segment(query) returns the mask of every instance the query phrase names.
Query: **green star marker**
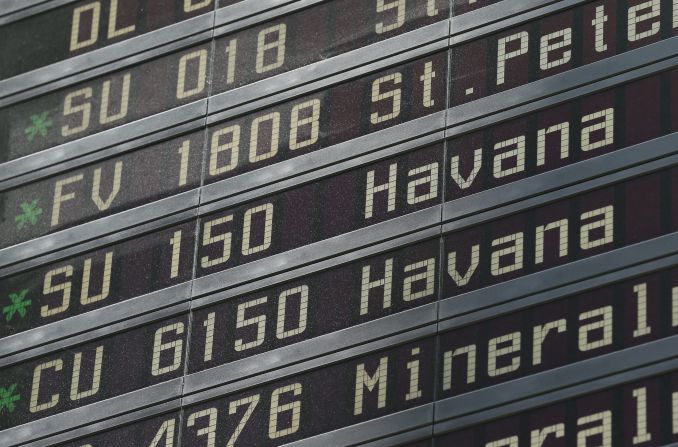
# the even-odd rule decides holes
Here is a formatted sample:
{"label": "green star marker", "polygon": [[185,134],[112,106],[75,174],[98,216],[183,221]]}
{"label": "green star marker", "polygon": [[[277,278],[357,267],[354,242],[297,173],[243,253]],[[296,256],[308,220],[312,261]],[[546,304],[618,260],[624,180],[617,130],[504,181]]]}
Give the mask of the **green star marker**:
{"label": "green star marker", "polygon": [[24,289],[17,293],[10,293],[9,297],[11,304],[3,307],[3,313],[7,322],[11,321],[13,317],[17,314],[23,318],[27,313],[27,308],[31,306],[32,300],[26,298],[29,289]]}
{"label": "green star marker", "polygon": [[22,230],[29,222],[32,226],[36,224],[40,215],[41,215],[43,210],[38,206],[38,198],[30,202],[24,202],[20,204],[20,206],[22,213],[15,216],[15,220],[17,229]]}
{"label": "green star marker", "polygon": [[32,142],[33,140],[38,134],[43,137],[46,137],[49,129],[53,123],[49,116],[49,112],[45,111],[40,114],[36,115],[32,115],[30,118],[32,124],[25,129],[25,133],[27,138],[29,142]]}
{"label": "green star marker", "polygon": [[6,408],[9,413],[12,413],[16,407],[15,402],[20,401],[20,395],[15,392],[18,384],[15,383],[6,388],[0,387],[0,415]]}

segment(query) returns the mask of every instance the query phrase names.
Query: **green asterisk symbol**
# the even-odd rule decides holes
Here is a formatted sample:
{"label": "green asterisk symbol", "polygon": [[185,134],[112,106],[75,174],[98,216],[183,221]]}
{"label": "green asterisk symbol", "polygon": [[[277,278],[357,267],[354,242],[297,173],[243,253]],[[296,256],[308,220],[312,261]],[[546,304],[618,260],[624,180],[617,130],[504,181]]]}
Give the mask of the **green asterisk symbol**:
{"label": "green asterisk symbol", "polygon": [[36,224],[40,215],[41,215],[43,210],[38,206],[38,199],[36,199],[31,202],[24,202],[20,204],[21,211],[23,212],[15,217],[15,221],[18,229],[23,229],[28,222],[32,225]]}
{"label": "green asterisk symbol", "polygon": [[17,383],[11,385],[7,388],[0,387],[0,413],[2,413],[5,408],[11,413],[15,410],[15,402],[20,401],[20,396],[18,393],[14,393],[17,387]]}
{"label": "green asterisk symbol", "polygon": [[45,111],[38,115],[32,115],[30,118],[32,125],[27,127],[25,131],[28,141],[32,141],[38,134],[43,137],[47,136],[48,129],[53,125],[52,121],[49,117],[49,112]]}
{"label": "green asterisk symbol", "polygon": [[26,298],[27,293],[30,289],[24,289],[17,293],[10,293],[9,297],[11,304],[3,307],[3,313],[5,316],[7,322],[11,321],[14,315],[18,313],[20,317],[24,317],[27,313],[27,308],[32,304],[32,300]]}

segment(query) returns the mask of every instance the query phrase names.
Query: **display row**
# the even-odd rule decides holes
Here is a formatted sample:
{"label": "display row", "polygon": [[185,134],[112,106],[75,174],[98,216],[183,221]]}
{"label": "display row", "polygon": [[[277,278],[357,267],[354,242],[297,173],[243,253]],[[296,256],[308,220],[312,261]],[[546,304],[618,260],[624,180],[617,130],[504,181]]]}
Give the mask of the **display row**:
{"label": "display row", "polygon": [[[269,17],[275,13],[275,8],[280,6],[282,15],[294,9],[309,8],[309,3],[299,6],[272,1],[263,9],[254,2],[245,3],[241,0],[186,0],[176,1],[162,0],[145,3],[138,0],[105,0],[101,1],[79,0],[0,26],[0,50],[13,62],[0,67],[0,81],[23,73],[118,43],[213,11],[220,8],[240,3],[237,8],[230,8],[225,12],[243,21],[251,20],[250,15],[266,12]],[[432,22],[449,19],[449,0],[373,0],[367,1],[347,0],[309,2],[313,12],[296,13],[300,20],[295,20],[287,26],[315,23],[317,30],[304,26],[305,38],[322,48],[325,56],[403,33]],[[452,8],[456,16],[496,3],[502,0],[485,0],[479,1],[455,0]],[[209,23],[219,25],[221,21],[210,18]],[[41,45],[33,46],[36,41]]]}
{"label": "display row", "polygon": [[[673,445],[678,439],[678,427],[675,422],[678,414],[678,389],[676,373],[670,372],[580,395],[572,399],[541,407],[517,412],[513,415],[438,436],[434,439],[398,444],[403,447],[428,447],[444,445],[460,445],[472,447],[569,446],[603,445],[613,447],[639,444],[655,447]],[[127,445],[137,447],[146,447],[153,444],[164,447],[177,445],[179,432],[192,434],[194,427],[180,427],[179,411],[83,438],[78,441],[58,445],[77,447],[88,444],[94,447],[102,447],[121,440]],[[300,425],[312,418],[312,411],[305,412],[309,406],[315,408],[312,401],[300,396]],[[226,418],[220,417],[215,420],[214,434],[219,435],[224,425],[230,426]],[[254,409],[250,425],[254,425],[260,409]],[[266,422],[257,425],[262,429],[266,428]],[[206,443],[189,445],[211,445],[206,437]],[[207,412],[203,417],[207,422],[210,416]]]}
{"label": "display row", "polygon": [[[4,235],[0,248],[5,248],[162,200],[203,186],[202,202],[233,196],[312,170],[307,164],[311,156],[321,157],[329,167],[321,172],[323,176],[355,166],[335,162],[371,150],[370,144],[349,144],[357,137],[427,115],[425,88],[416,81],[427,68],[444,66],[444,57],[432,57],[410,63],[396,72],[413,83],[396,88],[393,99],[373,101],[370,107],[357,100],[338,103],[344,98],[369,97],[370,86],[391,75],[379,76],[335,87],[316,95],[194,131],[0,193],[0,229]],[[302,187],[299,191],[321,188],[337,182],[351,183],[351,197],[364,201],[369,172],[373,172],[373,188],[389,184],[389,197],[393,196],[384,218],[396,217],[398,207],[401,214],[437,203],[448,202],[535,176],[656,139],[678,131],[678,70],[670,70],[639,79],[452,138],[443,143],[336,176],[336,180],[319,180],[315,186]],[[394,153],[386,149],[383,154],[359,158],[367,163]],[[325,192],[327,201],[334,201],[350,191],[336,192]],[[394,116],[375,125],[370,123],[371,116]],[[368,225],[382,219],[366,214],[364,224]],[[374,144],[383,144],[385,137],[376,133]],[[342,114],[331,112],[326,105],[332,103]]]}
{"label": "display row", "polygon": [[[317,62],[326,66],[329,58],[381,39],[378,32],[365,43],[355,37],[353,27],[365,25],[357,17],[371,17],[360,12],[366,4],[344,8],[341,13],[333,14],[322,10],[356,0],[341,0],[331,2],[196,46],[0,109],[0,158],[4,161],[14,160],[239,87]],[[460,42],[449,51],[452,72],[448,73],[448,54],[444,53],[388,71],[381,75],[333,89],[334,94],[309,97],[290,106],[289,116],[263,115],[252,129],[241,129],[243,135],[257,132],[259,126],[277,127],[289,119],[292,129],[316,122],[320,115],[337,120],[332,126],[342,128],[341,121],[359,119],[349,113],[356,95],[364,96],[364,106],[378,104],[359,131],[365,133],[444,109],[450,84],[449,106],[455,106],[606,59],[671,37],[677,33],[678,23],[666,25],[674,12],[661,6],[659,1],[623,7],[616,0],[599,0],[519,25],[492,35]],[[226,97],[216,96],[210,102],[226,108],[234,106],[233,101],[245,101],[267,84],[257,84]],[[347,39],[332,43],[327,50],[325,16],[343,20],[335,28],[349,34]],[[313,131],[290,141],[291,150],[304,148],[317,142]],[[442,14],[443,9],[426,7],[423,1],[407,5],[420,8],[423,24],[436,19],[427,16],[427,11]],[[383,13],[393,15],[405,2],[389,2]],[[296,87],[305,76],[290,77],[291,85],[277,84],[277,89]],[[315,70],[321,74],[352,67],[350,59],[344,58],[349,66]],[[319,29],[309,36],[308,26],[296,26],[297,22],[317,24]],[[399,107],[401,101],[413,108],[412,115]],[[405,39],[393,48],[399,51],[408,47]],[[616,34],[619,29],[627,30],[621,35]],[[364,63],[373,61],[371,55]],[[446,33],[437,37],[444,40]]]}
{"label": "display row", "polygon": [[[183,445],[212,445],[210,440],[222,439],[233,445],[280,445],[439,401],[438,408],[464,402],[473,390],[479,393],[534,382],[525,398],[570,385],[558,379],[565,371],[597,378],[609,373],[594,366],[606,362],[622,366],[618,371],[676,358],[671,348],[678,323],[665,315],[676,315],[676,286],[643,295],[653,281],[668,282],[676,279],[676,268],[504,316],[456,331],[435,335],[435,325],[340,352],[265,374],[252,365],[250,376],[219,373],[220,386],[198,394],[190,394],[200,377],[197,373],[184,376],[184,386],[174,380],[180,395],[156,396],[152,387],[182,377],[188,344],[186,337],[190,323],[188,316],[178,316],[68,350],[13,368],[3,370],[3,416],[0,434],[4,446],[16,443],[15,434],[49,435],[59,421],[67,421],[58,431],[128,412],[141,397],[148,406],[184,394]],[[641,349],[654,351],[663,346],[658,358],[623,360]],[[458,333],[480,331],[492,327],[492,331],[472,341]],[[151,434],[156,443],[172,432],[157,426]],[[233,341],[247,347],[238,334],[231,333],[226,343],[212,343],[218,349]],[[260,318],[243,319],[245,327],[264,325]],[[18,427],[47,417],[42,428]],[[654,423],[648,428],[662,436]],[[250,340],[257,330],[255,326],[249,329]],[[468,436],[466,431],[449,436]],[[501,431],[493,434],[515,435]]]}
{"label": "display row", "polygon": [[[673,445],[678,439],[678,427],[675,422],[678,414],[678,390],[676,372],[671,372],[581,395],[571,400],[520,412],[498,420],[475,425],[466,429],[440,435],[433,439],[417,441],[398,445],[402,447],[428,447],[444,445],[461,445],[471,447],[567,446],[603,445],[613,447],[640,444],[652,447]],[[179,432],[192,434],[193,427],[180,427],[179,411],[105,432],[82,438],[78,441],[58,445],[73,447],[88,445],[95,447],[103,447],[120,440],[133,447],[146,447],[150,445],[166,447],[178,444]],[[303,412],[310,406],[315,408],[312,402],[305,398],[300,399],[300,424],[312,418],[312,412]],[[221,416],[216,422],[214,430],[215,435],[220,434],[222,426],[229,423]],[[207,442],[203,444],[190,443],[185,445],[211,445],[207,437]],[[259,414],[253,412],[253,424]],[[265,422],[258,427],[267,428]],[[206,422],[209,415],[204,414]]]}

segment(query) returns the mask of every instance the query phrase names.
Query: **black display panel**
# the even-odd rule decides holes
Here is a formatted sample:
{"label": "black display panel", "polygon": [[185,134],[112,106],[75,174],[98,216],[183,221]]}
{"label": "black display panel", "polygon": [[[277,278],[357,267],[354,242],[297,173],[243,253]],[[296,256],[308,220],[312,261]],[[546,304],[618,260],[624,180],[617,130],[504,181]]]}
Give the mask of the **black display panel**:
{"label": "black display panel", "polygon": [[235,119],[223,122],[209,128],[207,165],[205,182],[210,183],[302,155],[443,110],[446,102],[447,52],[441,52],[371,75],[331,87],[325,90]]}
{"label": "black display panel", "polygon": [[218,4],[218,8],[229,6],[240,2],[244,0],[219,0]]}
{"label": "black display panel", "polygon": [[678,35],[678,21],[674,19],[678,6],[675,2],[655,0],[631,0],[622,2],[617,0],[599,0],[586,3],[577,7],[551,16],[543,17],[512,29],[452,48],[451,55],[453,62],[451,69],[451,106],[455,106],[611,57],[618,54]]}
{"label": "black display panel", "polygon": [[516,447],[541,445],[545,447],[594,446],[620,447],[637,445],[651,447],[663,446],[678,441],[678,373],[674,372],[611,388],[540,408],[531,410],[437,437],[435,443],[441,446],[489,447]]}
{"label": "black display panel", "polygon": [[188,323],[188,314],[145,326],[41,357],[27,362],[0,369],[0,388],[4,389],[3,402],[5,406],[0,423],[0,430],[2,430],[154,385],[181,376],[183,372],[184,354],[184,338]]}
{"label": "black display panel", "polygon": [[475,11],[484,7],[492,5],[503,1],[505,0],[452,0],[453,15],[458,16],[466,13]]}
{"label": "black display panel", "polygon": [[9,246],[110,215],[183,192],[200,186],[204,131],[199,131],[112,158],[85,166],[4,192],[0,194],[0,231],[3,235],[0,248]]}
{"label": "black display panel", "polygon": [[438,363],[441,371],[438,377],[439,397],[449,397],[573,363],[673,335],[678,334],[678,268],[673,268],[624,281],[488,320],[442,334],[439,339]]}
{"label": "black display panel", "polygon": [[[8,63],[0,64],[0,80],[104,47],[187,19],[211,11],[214,7],[213,0],[101,0],[97,1],[81,0],[0,27],[0,52]],[[231,0],[231,4],[243,0]]]}
{"label": "black display panel", "polygon": [[449,234],[444,237],[444,247],[446,259],[446,272],[443,276],[443,296],[448,297],[513,279],[673,232],[678,231],[678,207],[675,199],[678,195],[678,168],[673,167],[557,202]]}
{"label": "black display panel", "polygon": [[448,142],[447,176],[445,201],[449,201],[592,158],[678,131],[678,104],[675,100],[678,95],[678,69],[658,74],[566,103],[459,137]]}
{"label": "black display panel", "polygon": [[80,83],[0,110],[0,162],[16,159],[64,143],[115,127],[207,97],[207,73],[209,62],[209,44],[203,44],[135,66]]}
{"label": "black display panel", "polygon": [[189,373],[199,371],[361,324],[435,301],[438,293],[440,243],[438,238],[305,277],[248,295],[232,298],[220,304],[192,311],[192,334],[189,361]]}
{"label": "black display panel", "polygon": [[341,363],[302,373],[286,379],[184,409],[185,424],[182,434],[184,447],[202,447],[209,444],[209,439],[219,439],[224,446],[276,446],[386,415],[431,402],[433,391],[432,381],[425,379],[433,375],[433,337]]}
{"label": "black display panel", "polygon": [[202,276],[286,251],[411,213],[440,203],[441,174],[443,144],[435,144],[394,158],[346,172],[312,183],[229,209],[216,212],[202,217],[200,221],[199,246],[197,256],[197,276]]}
{"label": "black display panel", "polygon": [[431,439],[427,439],[429,440],[422,440],[411,443],[401,445],[401,447],[432,447],[433,443]]}
{"label": "black display panel", "polygon": [[149,419],[136,423],[124,426],[83,438],[76,441],[60,444],[57,446],[64,447],[110,447],[114,446],[135,447],[169,447],[178,446],[180,427],[179,411],[167,414]]}
{"label": "black display panel", "polygon": [[449,18],[449,0],[398,0],[394,1],[376,0],[334,0],[324,2],[301,11],[282,17],[278,17],[255,27],[216,39],[215,46],[214,94],[222,92],[276,75],[362,47]]}
{"label": "black display panel", "polygon": [[74,257],[49,264],[0,279],[0,307],[1,311],[0,338],[8,336],[94,310],[105,313],[104,307],[190,280],[192,276],[196,221],[189,222],[135,238]]}

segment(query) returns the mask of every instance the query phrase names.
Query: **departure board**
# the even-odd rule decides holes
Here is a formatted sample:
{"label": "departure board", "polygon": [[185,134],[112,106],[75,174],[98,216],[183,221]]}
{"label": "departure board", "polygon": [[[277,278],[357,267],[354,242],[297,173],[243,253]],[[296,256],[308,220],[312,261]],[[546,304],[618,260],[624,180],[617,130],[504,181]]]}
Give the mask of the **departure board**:
{"label": "departure board", "polygon": [[161,447],[336,445],[524,447],[663,446],[678,442],[678,393],[675,370],[678,306],[678,0],[63,0],[0,4],[0,348],[0,446]]}

